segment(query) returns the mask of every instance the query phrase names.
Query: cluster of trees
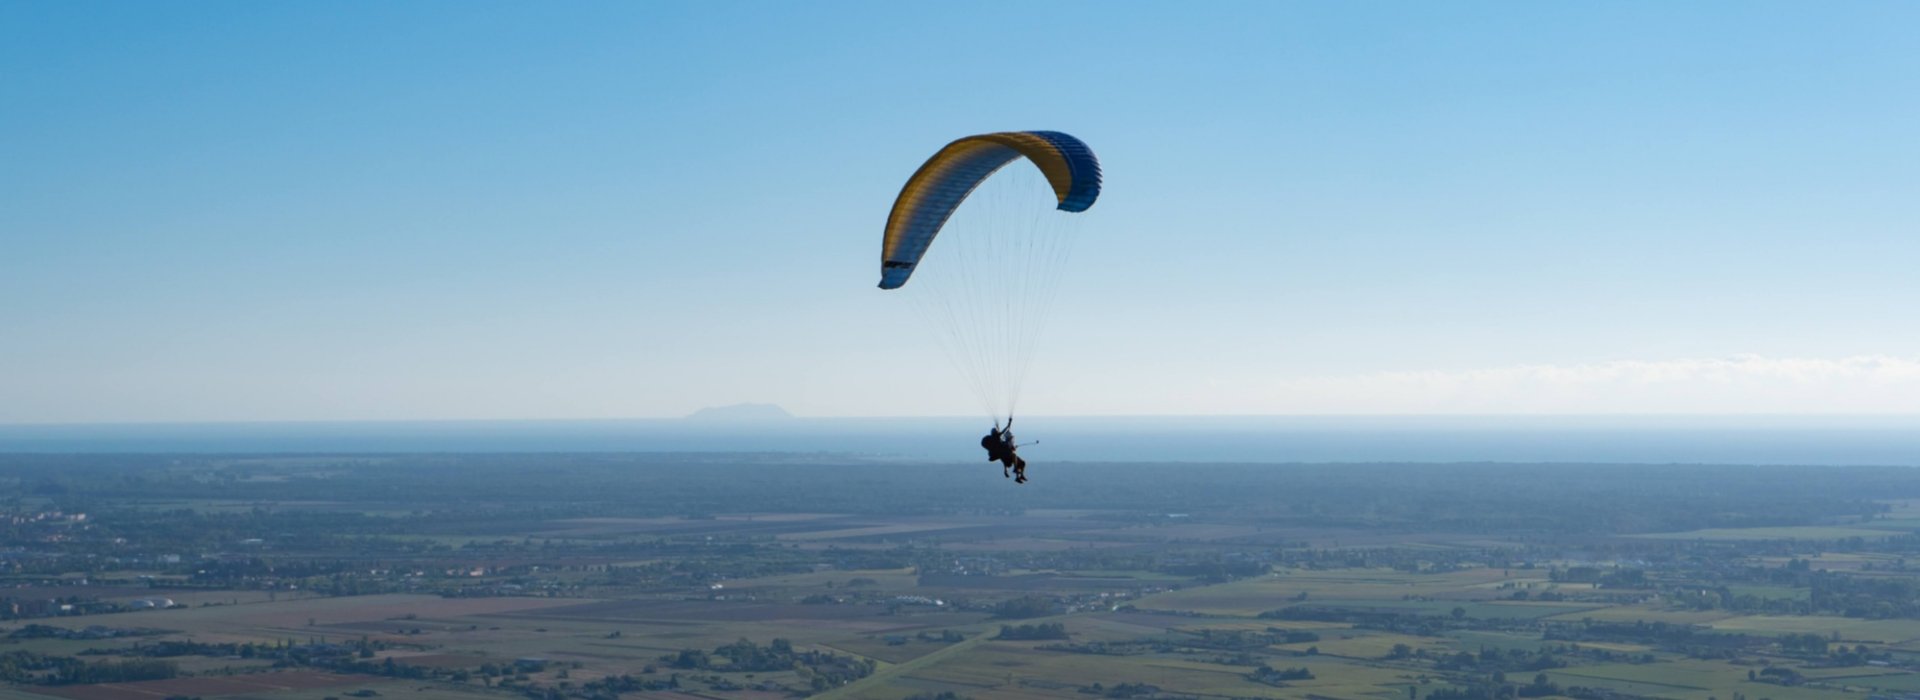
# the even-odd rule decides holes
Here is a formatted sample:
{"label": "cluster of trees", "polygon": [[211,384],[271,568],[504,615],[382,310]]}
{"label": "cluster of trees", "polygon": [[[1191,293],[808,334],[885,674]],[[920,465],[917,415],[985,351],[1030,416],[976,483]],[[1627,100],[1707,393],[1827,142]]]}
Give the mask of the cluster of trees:
{"label": "cluster of trees", "polygon": [[1279,643],[1297,643],[1316,642],[1321,640],[1320,636],[1316,633],[1310,631],[1300,630],[1281,630],[1277,628],[1268,628],[1269,633],[1279,632]]}
{"label": "cluster of trees", "polygon": [[609,675],[599,679],[585,681],[580,686],[581,694],[590,700],[616,700],[623,693],[650,691],[675,690],[680,687],[678,676],[674,675],[664,679],[652,678],[639,678],[626,674],[616,676]]}
{"label": "cluster of trees", "polygon": [[1818,634],[1806,633],[1784,635],[1777,638],[1777,642],[1784,652],[1790,654],[1814,655],[1823,656],[1828,653],[1829,642],[1828,638]]}
{"label": "cluster of trees", "polygon": [[1805,682],[1804,676],[1794,669],[1776,666],[1772,666],[1756,671],[1748,670],[1748,679],[1752,681],[1760,681],[1773,683],[1785,686],[1796,686]]}
{"label": "cluster of trees", "polygon": [[1019,619],[1048,616],[1056,612],[1056,606],[1052,598],[1044,596],[1030,595],[1000,602],[994,606],[992,610],[995,617],[1006,619]]}
{"label": "cluster of trees", "polygon": [[173,661],[142,659],[63,665],[46,682],[58,685],[126,682],[175,678],[179,674],[178,666]]}
{"label": "cluster of trees", "polygon": [[178,666],[171,661],[142,659],[89,663],[73,657],[49,655],[25,651],[0,652],[0,680],[22,684],[60,685],[155,680],[172,678],[178,676]]}
{"label": "cluster of trees", "polygon": [[1605,588],[1646,588],[1650,583],[1643,569],[1635,568],[1605,568],[1590,566],[1572,566],[1564,569],[1554,568],[1549,570],[1549,580],[1553,582],[1568,583],[1590,583]]}
{"label": "cluster of trees", "polygon": [[1506,682],[1503,678],[1493,678],[1477,682],[1461,687],[1442,688],[1431,691],[1424,700],[1512,700],[1516,698],[1528,698],[1558,696],[1581,698],[1609,698],[1621,696],[1610,691],[1593,691],[1577,686],[1565,689],[1554,683],[1544,674],[1536,674],[1530,683],[1521,685]]}
{"label": "cluster of trees", "polygon": [[1097,682],[1080,688],[1078,692],[1085,694],[1099,695],[1103,697],[1120,699],[1152,696],[1160,693],[1160,688],[1151,684],[1141,683],[1124,682],[1110,687],[1106,687]]}
{"label": "cluster of trees", "polygon": [[7,637],[11,639],[40,639],[44,638],[65,639],[96,639],[151,636],[166,634],[165,630],[146,628],[128,628],[95,626],[80,630],[36,624],[28,624],[9,633]]}
{"label": "cluster of trees", "polygon": [[1440,658],[1435,665],[1436,669],[1444,671],[1461,671],[1493,674],[1514,671],[1539,671],[1565,667],[1568,663],[1549,651],[1529,651],[1522,649],[1503,651],[1497,648],[1485,648],[1478,653],[1462,652]]}
{"label": "cluster of trees", "polygon": [[731,671],[747,671],[751,672],[789,670],[798,664],[798,656],[788,639],[776,638],[768,645],[763,647],[743,638],[731,644],[715,648],[713,655],[727,660],[726,668]]}
{"label": "cluster of trees", "polygon": [[1624,622],[1582,621],[1577,623],[1547,625],[1543,632],[1544,640],[1576,643],[1585,641],[1642,644],[1665,650],[1683,653],[1699,658],[1727,658],[1739,653],[1771,644],[1773,639],[1742,634],[1716,632],[1689,625],[1647,621]]}
{"label": "cluster of trees", "polygon": [[1905,577],[1865,577],[1821,571],[1806,576],[1811,589],[1807,604],[1811,613],[1818,614],[1832,614],[1850,617],[1881,619],[1894,618],[1920,618],[1920,579]]}
{"label": "cluster of trees", "polygon": [[1277,686],[1284,685],[1286,681],[1303,680],[1309,680],[1315,677],[1309,669],[1302,667],[1296,668],[1276,669],[1266,664],[1262,664],[1246,676],[1249,680]]}
{"label": "cluster of trees", "polygon": [[718,647],[711,652],[694,649],[684,649],[677,653],[662,656],[660,660],[677,669],[740,672],[759,672],[797,670],[808,682],[811,690],[818,692],[870,675],[876,667],[872,661],[825,652],[796,650],[789,640],[777,638],[764,647],[745,639]]}
{"label": "cluster of trees", "polygon": [[1024,624],[1016,626],[1002,625],[996,638],[1006,640],[1062,640],[1069,639],[1069,634],[1062,623],[1043,623],[1039,624]]}

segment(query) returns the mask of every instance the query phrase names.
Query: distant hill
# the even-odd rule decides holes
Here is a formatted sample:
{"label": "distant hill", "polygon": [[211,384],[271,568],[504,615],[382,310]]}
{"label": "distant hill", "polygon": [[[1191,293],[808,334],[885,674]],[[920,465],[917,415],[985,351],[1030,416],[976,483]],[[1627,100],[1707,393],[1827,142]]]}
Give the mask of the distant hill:
{"label": "distant hill", "polygon": [[744,403],[733,405],[703,408],[687,416],[686,420],[714,422],[762,422],[791,420],[795,417],[777,405],[769,404]]}

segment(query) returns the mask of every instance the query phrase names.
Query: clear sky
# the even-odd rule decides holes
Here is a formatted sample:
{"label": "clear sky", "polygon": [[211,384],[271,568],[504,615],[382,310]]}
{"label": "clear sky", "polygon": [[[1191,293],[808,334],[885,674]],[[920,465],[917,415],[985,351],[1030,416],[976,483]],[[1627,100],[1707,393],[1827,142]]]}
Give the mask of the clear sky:
{"label": "clear sky", "polygon": [[591,3],[417,2],[0,2],[0,422],[648,417],[752,400],[815,416],[969,414],[974,405],[915,317],[874,286],[880,225],[903,179],[942,143],[967,133],[1052,128],[1080,136],[1101,156],[1108,182],[1085,227],[1028,389],[1025,411],[1056,414],[1369,413],[1920,413],[1920,2]]}

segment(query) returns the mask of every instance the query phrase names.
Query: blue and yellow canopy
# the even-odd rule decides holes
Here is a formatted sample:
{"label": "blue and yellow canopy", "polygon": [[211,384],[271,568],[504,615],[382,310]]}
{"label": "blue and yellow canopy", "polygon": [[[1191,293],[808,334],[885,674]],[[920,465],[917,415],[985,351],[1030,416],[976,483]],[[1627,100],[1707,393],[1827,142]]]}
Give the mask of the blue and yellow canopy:
{"label": "blue and yellow canopy", "polygon": [[951,142],[923,164],[905,184],[889,215],[882,247],[882,289],[895,289],[904,285],[951,214],[985,179],[1016,158],[1023,157],[1035,164],[1048,180],[1057,197],[1060,211],[1081,212],[1090,208],[1100,193],[1101,169],[1092,151],[1076,137],[1054,131],[1025,131],[975,135]]}

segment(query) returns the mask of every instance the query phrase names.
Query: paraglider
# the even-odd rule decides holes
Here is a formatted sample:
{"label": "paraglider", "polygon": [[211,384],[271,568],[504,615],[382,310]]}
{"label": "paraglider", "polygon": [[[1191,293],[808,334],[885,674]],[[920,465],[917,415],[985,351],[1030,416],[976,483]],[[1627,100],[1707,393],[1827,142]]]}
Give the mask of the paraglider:
{"label": "paraglider", "polygon": [[[1055,130],[979,134],[952,141],[928,160],[905,182],[887,219],[881,250],[881,290],[899,290],[916,280],[908,295],[934,328],[936,337],[994,422],[994,430],[980,441],[990,457],[1025,483],[1025,461],[1017,455],[1010,427],[1062,266],[1069,256],[1080,213],[1088,210],[1100,194],[1102,174],[1098,160],[1083,141]],[[1031,180],[1036,172],[1046,181],[1044,189]],[[1021,159],[1035,166],[1006,168]]]}
{"label": "paraglider", "polygon": [[981,439],[981,445],[987,452],[987,462],[1001,462],[1003,466],[1003,478],[1009,476],[1008,470],[1012,470],[1011,475],[1015,476],[1015,482],[1023,484],[1027,481],[1025,475],[1026,461],[1017,454],[1018,445],[1011,431],[1012,419],[1010,416],[1004,429],[996,422],[992,431]]}

